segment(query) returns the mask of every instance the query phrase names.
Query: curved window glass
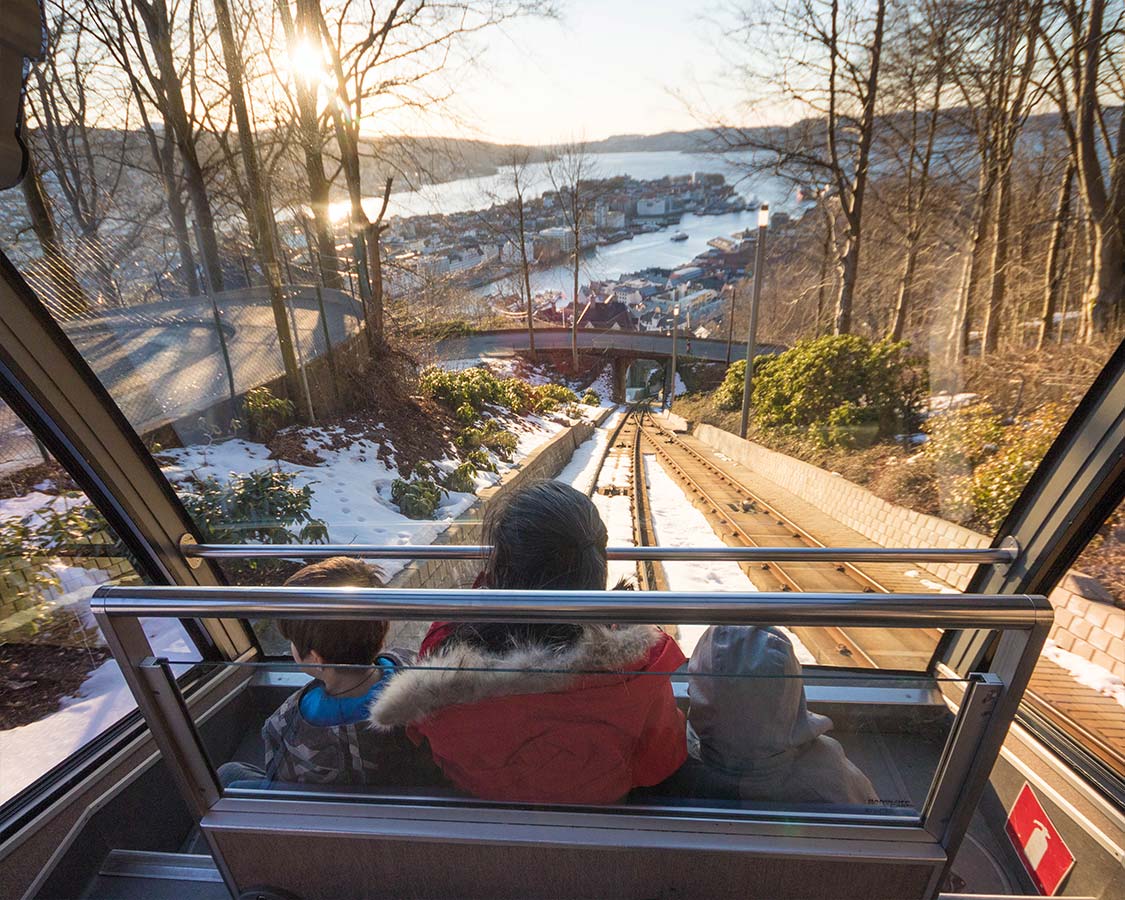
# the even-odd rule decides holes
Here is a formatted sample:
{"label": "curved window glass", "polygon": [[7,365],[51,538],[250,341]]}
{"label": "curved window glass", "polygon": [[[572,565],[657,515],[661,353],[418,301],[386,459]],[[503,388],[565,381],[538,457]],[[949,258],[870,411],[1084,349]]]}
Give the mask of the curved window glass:
{"label": "curved window glass", "polygon": [[[4,803],[117,724],[136,708],[134,699],[91,614],[88,600],[100,584],[144,584],[131,556],[91,502],[8,406],[0,404],[4,438],[0,453],[0,803]],[[155,652],[174,661],[198,661],[197,648],[177,619],[145,621],[145,632]]]}
{"label": "curved window glass", "polygon": [[[0,195],[0,245],[140,437],[197,525],[202,543],[227,546],[219,565],[232,584],[284,584],[319,546],[483,545],[482,519],[492,500],[553,477],[592,497],[610,547],[931,548],[987,548],[1058,432],[1121,339],[1120,262],[1098,204],[1125,191],[1116,159],[1121,99],[1109,83],[1116,31],[1095,42],[1031,18],[1050,13],[1034,3],[994,22],[975,6],[859,5],[829,22],[837,4],[781,5],[764,18],[722,17],[717,34],[700,35],[684,10],[658,4],[638,31],[635,4],[622,2],[560,24],[535,3],[393,3],[373,33],[370,5],[351,2],[180,4],[47,0],[45,57],[31,65],[26,92],[27,177]],[[610,560],[609,580],[660,590],[950,593],[968,585],[973,561],[753,560]],[[795,631],[805,665],[932,674],[940,632],[858,634],[820,626]],[[363,580],[412,587],[468,587],[481,582],[482,558],[427,560],[372,549]],[[1094,129],[1033,86],[1053,83],[1060,99],[1100,64],[1105,78]],[[39,452],[17,426],[0,431],[13,490],[36,492]],[[673,58],[710,66],[698,95],[667,68]],[[690,655],[702,629],[664,623]],[[275,556],[231,553],[261,545],[303,545]],[[287,641],[263,627],[266,652],[285,656]]]}

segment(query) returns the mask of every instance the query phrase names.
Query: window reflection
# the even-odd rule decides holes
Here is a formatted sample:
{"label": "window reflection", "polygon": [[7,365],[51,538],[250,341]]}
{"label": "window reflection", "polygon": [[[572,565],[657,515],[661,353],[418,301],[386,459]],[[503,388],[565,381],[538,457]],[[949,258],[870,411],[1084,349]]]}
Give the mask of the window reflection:
{"label": "window reflection", "polygon": [[[135,564],[101,515],[56,462],[21,426],[6,431],[0,459],[0,802],[5,802],[135,709],[133,698],[90,613],[89,599],[100,584],[142,584]],[[155,652],[177,659],[197,659],[193,643],[177,620],[150,620],[143,625]],[[0,420],[20,422],[10,408],[0,404]]]}

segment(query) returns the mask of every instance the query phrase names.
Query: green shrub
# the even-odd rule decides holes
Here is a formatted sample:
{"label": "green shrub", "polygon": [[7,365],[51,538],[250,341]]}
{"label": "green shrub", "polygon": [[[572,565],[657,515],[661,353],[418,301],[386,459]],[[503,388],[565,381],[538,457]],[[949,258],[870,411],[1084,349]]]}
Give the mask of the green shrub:
{"label": "green shrub", "polygon": [[473,466],[476,471],[488,471],[494,473],[497,471],[497,466],[487,452],[481,449],[476,449],[468,452],[465,456],[465,461]]}
{"label": "green shrub", "polygon": [[506,429],[502,423],[494,419],[489,419],[484,422],[481,430],[480,445],[496,454],[506,461],[510,461],[518,444],[518,439],[516,435]]}
{"label": "green shrub", "polygon": [[244,399],[244,406],[251,435],[258,440],[266,442],[280,429],[292,421],[295,411],[294,405],[287,399],[275,397],[267,387],[258,387],[247,392]]}
{"label": "green shrub", "polygon": [[470,453],[479,449],[482,445],[483,432],[481,428],[475,426],[471,426],[462,430],[454,439],[454,445],[466,453]]}
{"label": "green shrub", "polygon": [[551,412],[562,404],[578,402],[573,391],[563,385],[549,384],[534,386],[519,378],[499,379],[485,367],[475,367],[453,372],[436,367],[430,367],[424,370],[420,378],[420,389],[423,395],[442,403],[453,411],[461,423],[470,424],[484,412],[489,405],[500,407],[519,415],[531,412]]}
{"label": "green shrub", "polygon": [[420,478],[409,482],[399,478],[392,483],[392,501],[398,505],[402,514],[412,519],[432,519],[441,500],[441,488],[430,478]]}
{"label": "green shrub", "polygon": [[1057,405],[1049,404],[1032,414],[1004,429],[1003,441],[996,453],[975,468],[971,476],[959,480],[953,497],[970,509],[972,522],[994,532],[1007,515],[1060,430],[1066,419],[1066,411]]}
{"label": "green shrub", "polygon": [[923,448],[926,455],[933,463],[936,472],[944,475],[957,474],[969,474],[997,451],[1004,435],[1004,428],[1000,419],[986,403],[975,405],[933,416],[924,426],[929,438]]}
{"label": "green shrub", "polygon": [[563,385],[553,384],[537,385],[533,390],[535,399],[534,411],[542,413],[552,412],[563,404],[577,403],[578,398],[572,390]]}
{"label": "green shrub", "polygon": [[[326,543],[328,539],[327,524],[311,515],[311,486],[294,486],[296,475],[275,468],[254,471],[245,475],[233,475],[225,482],[212,477],[187,481],[174,484],[181,500],[206,542],[240,544]],[[223,568],[234,583],[270,583],[292,570],[292,565],[283,560],[251,560],[224,561]]]}
{"label": "green shrub", "polygon": [[721,384],[713,393],[713,401],[718,409],[730,411],[732,410],[741,409],[745,378],[746,360],[736,360],[728,368],[725,376]]}
{"label": "green shrub", "polygon": [[182,502],[206,540],[215,543],[325,543],[328,537],[326,523],[311,516],[311,487],[307,485],[298,488],[294,486],[296,475],[276,468],[256,470],[246,475],[232,475],[226,483],[213,477],[176,484]]}
{"label": "green shrub", "polygon": [[[926,377],[918,361],[907,354],[907,343],[873,342],[856,335],[839,335],[798,342],[793,348],[775,357],[759,357],[755,365],[753,400],[755,421],[759,426],[810,437],[816,443],[829,446],[848,446],[916,428]],[[733,404],[737,377],[734,364],[717,392],[719,402]],[[741,406],[741,389],[736,393]]]}
{"label": "green shrub", "polygon": [[460,411],[466,405],[479,414],[488,403],[499,404],[501,396],[501,383],[487,368],[475,367],[453,372],[434,366],[425,369],[420,376],[420,389],[423,395],[441,402],[452,410]]}
{"label": "green shrub", "polygon": [[597,392],[591,389],[587,389],[582,397],[582,403],[589,406],[598,407],[601,403],[601,399]]}
{"label": "green shrub", "polygon": [[519,416],[532,411],[535,405],[535,389],[524,380],[516,378],[509,378],[501,382],[499,403]]}
{"label": "green shrub", "polygon": [[454,471],[447,476],[445,483],[445,487],[448,491],[470,493],[476,492],[474,479],[478,472],[472,463],[466,461],[458,465]]}

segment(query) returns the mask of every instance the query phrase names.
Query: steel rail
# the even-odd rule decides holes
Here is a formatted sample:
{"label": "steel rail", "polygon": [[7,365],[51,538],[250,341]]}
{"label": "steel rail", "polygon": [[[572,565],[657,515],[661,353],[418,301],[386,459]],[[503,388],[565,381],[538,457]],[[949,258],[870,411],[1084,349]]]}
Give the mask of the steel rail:
{"label": "steel rail", "polygon": [[[709,506],[713,515],[729,528],[735,537],[751,547],[757,546],[755,541],[749,534],[723,507],[708,491],[698,478],[688,472],[652,434],[646,431],[644,436],[669,468],[687,485],[690,490]],[[822,629],[837,646],[837,652],[854,659],[859,663],[858,668],[880,669],[873,657],[865,651],[858,641],[848,634],[837,624]],[[666,438],[666,444],[673,444],[713,474],[717,479],[757,502],[757,496],[726,474],[722,472],[654,421],[657,432]],[[783,591],[803,592],[798,576],[783,567],[775,557],[761,567],[780,583]],[[639,429],[643,431],[643,411],[638,417]]]}
{"label": "steel rail", "polygon": [[616,444],[624,427],[631,418],[632,409],[621,411],[620,417],[604,448],[596,469],[586,491],[587,496],[591,496],[596,492],[607,458]]}
{"label": "steel rail", "polygon": [[[607,547],[607,558],[614,560],[726,560],[756,562],[779,561],[804,562],[951,562],[1009,564],[1018,551],[1009,547],[977,549],[911,548],[760,547],[620,547]],[[180,550],[186,558],[221,559],[282,558],[301,559],[319,559],[340,556],[381,559],[485,559],[492,548],[487,545],[449,545],[299,544],[245,544],[181,543]]]}
{"label": "steel rail", "polygon": [[[778,525],[787,528],[794,537],[804,541],[810,545],[809,549],[827,549],[823,543],[806,530],[721,469],[657,423],[653,423],[657,430],[717,477],[728,484],[747,494],[756,506],[777,521]],[[883,592],[887,590],[881,583],[859,569],[848,560],[840,560],[843,571],[866,590]],[[874,562],[876,558],[868,557],[865,562]],[[1010,554],[1008,562],[1014,561],[1015,556]],[[917,561],[937,561],[920,559]]]}
{"label": "steel rail", "polygon": [[[658,546],[651,511],[647,474],[644,469],[641,447],[641,435],[640,416],[644,414],[635,412],[632,417],[634,427],[630,452],[633,472],[631,496],[631,510],[633,517],[634,542],[638,547]],[[669,587],[663,565],[659,560],[641,560],[638,569],[642,590],[667,591]]]}
{"label": "steel rail", "polygon": [[689,624],[840,625],[928,628],[934,627],[1028,629],[1051,624],[1054,610],[1044,597],[1035,595],[814,593],[557,591],[472,589],[373,589],[361,588],[121,586],[100,586],[91,600],[92,612],[109,617],[248,617],[350,619],[381,617],[415,620],[500,621],[680,622]]}

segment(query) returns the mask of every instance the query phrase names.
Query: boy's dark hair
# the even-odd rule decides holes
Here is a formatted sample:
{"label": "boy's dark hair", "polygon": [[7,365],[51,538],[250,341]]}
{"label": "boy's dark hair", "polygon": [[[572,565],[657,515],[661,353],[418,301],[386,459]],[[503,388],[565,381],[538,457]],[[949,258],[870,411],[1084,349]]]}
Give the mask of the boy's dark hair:
{"label": "boy's dark hair", "polygon": [[[279,630],[284,638],[292,643],[302,659],[314,649],[327,663],[362,665],[368,665],[374,662],[386,636],[388,624],[385,620],[345,620],[282,619],[277,622]],[[384,587],[383,571],[360,560],[346,557],[335,557],[304,567],[286,580],[285,586],[328,587]]]}
{"label": "boy's dark hair", "polygon": [[[484,537],[493,546],[484,569],[486,586],[497,589],[605,590],[608,568],[606,552],[607,532],[596,507],[588,496],[561,482],[545,481],[533,484],[485,510]],[[500,654],[517,646],[530,644],[563,649],[576,643],[582,633],[582,626],[570,623],[487,623],[458,625],[455,639]]]}

